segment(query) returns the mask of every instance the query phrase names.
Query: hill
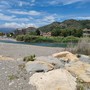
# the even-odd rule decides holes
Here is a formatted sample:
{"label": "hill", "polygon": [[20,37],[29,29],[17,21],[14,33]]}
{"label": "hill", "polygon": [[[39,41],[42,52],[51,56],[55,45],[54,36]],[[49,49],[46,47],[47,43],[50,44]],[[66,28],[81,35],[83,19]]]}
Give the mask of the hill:
{"label": "hill", "polygon": [[54,22],[48,25],[44,26],[43,26],[39,28],[38,29],[43,32],[47,32],[51,31],[56,28],[58,27],[62,29],[79,29],[90,28],[90,20],[79,20],[69,19],[71,20],[66,20],[62,22]]}
{"label": "hill", "polygon": [[7,33],[13,32],[15,29],[16,28],[0,28],[0,32]]}
{"label": "hill", "polygon": [[17,35],[23,34],[27,34],[31,32],[35,32],[36,30],[36,28],[34,27],[29,27],[27,28],[17,29],[13,32]]}

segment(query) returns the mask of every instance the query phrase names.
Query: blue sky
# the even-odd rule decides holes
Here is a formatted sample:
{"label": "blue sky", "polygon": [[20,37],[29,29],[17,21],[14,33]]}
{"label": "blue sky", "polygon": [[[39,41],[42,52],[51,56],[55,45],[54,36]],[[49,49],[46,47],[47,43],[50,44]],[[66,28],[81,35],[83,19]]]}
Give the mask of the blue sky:
{"label": "blue sky", "polygon": [[59,21],[60,22],[67,19],[78,19],[76,20],[89,19],[90,21],[90,0],[0,0],[0,28],[4,28],[2,27],[9,28],[20,28],[32,26],[40,27],[41,26],[46,25],[55,21]]}

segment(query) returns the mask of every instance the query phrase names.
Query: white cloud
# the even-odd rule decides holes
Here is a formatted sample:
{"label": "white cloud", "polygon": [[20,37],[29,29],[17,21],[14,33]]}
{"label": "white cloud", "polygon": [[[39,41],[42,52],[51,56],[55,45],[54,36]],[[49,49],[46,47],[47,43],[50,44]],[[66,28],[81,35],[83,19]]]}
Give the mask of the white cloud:
{"label": "white cloud", "polygon": [[11,16],[5,15],[1,13],[0,14],[0,20],[4,20],[9,21],[13,19],[14,18],[16,17],[13,15]]}
{"label": "white cloud", "polygon": [[56,17],[52,15],[48,16],[45,16],[42,20],[42,21],[49,22],[54,22],[56,19]]}
{"label": "white cloud", "polygon": [[17,1],[18,5],[21,7],[24,5],[30,5],[30,3],[29,2],[21,1]]}
{"label": "white cloud", "polygon": [[23,22],[28,21],[29,21],[30,18],[18,18],[14,15],[11,16],[5,15],[1,13],[0,14],[0,20],[9,21],[19,21],[17,22],[25,21]]}
{"label": "white cloud", "polygon": [[53,0],[48,2],[50,3],[48,4],[53,5],[65,5],[72,4],[78,2],[90,2],[90,0]]}
{"label": "white cloud", "polygon": [[31,27],[29,26],[33,27],[31,26],[36,27],[34,24],[30,23],[26,24],[28,23],[19,23],[11,22],[13,23],[8,23],[2,24],[1,23],[0,28],[4,28],[2,27],[7,28],[22,28]]}
{"label": "white cloud", "polygon": [[83,16],[85,17],[75,17],[75,19],[81,19],[86,20],[90,20],[90,16],[85,16],[87,17]]}
{"label": "white cloud", "polygon": [[33,3],[37,0],[31,0],[32,4]]}
{"label": "white cloud", "polygon": [[28,15],[36,16],[41,14],[42,13],[34,10],[28,11],[10,11],[9,9],[9,12],[15,14]]}
{"label": "white cloud", "polygon": [[59,18],[59,16],[55,14],[48,14],[50,15],[47,14],[41,18],[37,19],[35,19],[35,23],[37,26],[41,26],[49,24],[55,21]]}

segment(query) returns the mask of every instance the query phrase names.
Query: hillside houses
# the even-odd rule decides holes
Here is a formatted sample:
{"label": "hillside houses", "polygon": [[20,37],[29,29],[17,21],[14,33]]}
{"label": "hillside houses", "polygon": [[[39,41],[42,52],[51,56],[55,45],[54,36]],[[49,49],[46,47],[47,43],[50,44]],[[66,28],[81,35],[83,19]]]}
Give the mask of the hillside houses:
{"label": "hillside houses", "polygon": [[37,31],[36,30],[36,28],[34,27],[28,27],[28,28],[16,29],[14,32],[15,35],[21,35],[24,34],[22,35],[29,34],[31,32]]}
{"label": "hillside houses", "polygon": [[51,32],[40,32],[40,35],[43,36],[51,36]]}

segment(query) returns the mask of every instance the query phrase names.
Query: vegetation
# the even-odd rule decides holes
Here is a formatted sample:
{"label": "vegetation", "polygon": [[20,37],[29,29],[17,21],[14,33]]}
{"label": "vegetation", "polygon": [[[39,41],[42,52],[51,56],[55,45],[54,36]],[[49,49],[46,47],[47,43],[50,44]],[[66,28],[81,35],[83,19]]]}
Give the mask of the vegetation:
{"label": "vegetation", "polygon": [[56,28],[51,31],[51,35],[54,36],[62,36],[66,37],[69,36],[82,37],[83,35],[83,30],[79,29],[61,29],[58,27]]}
{"label": "vegetation", "polygon": [[27,61],[34,61],[36,56],[34,55],[29,55],[31,56],[24,57],[23,61],[29,62]]}
{"label": "vegetation", "polygon": [[18,35],[16,38],[16,40],[20,41],[29,42],[49,42],[54,43],[54,42],[58,43],[62,43],[73,42],[75,43],[78,42],[79,38],[77,37],[72,36],[64,37],[50,37],[38,36],[24,35]]}
{"label": "vegetation", "polygon": [[9,75],[8,78],[10,81],[15,80],[13,79],[18,79],[20,77],[16,77],[18,76],[11,74],[13,75]]}
{"label": "vegetation", "polygon": [[58,27],[60,29],[64,29],[68,30],[66,29],[70,30],[74,30],[74,29],[78,30],[86,28],[90,28],[90,20],[79,20],[69,19],[71,20],[66,20],[62,22],[54,22],[48,25],[38,28],[40,31],[45,32],[49,32],[57,28]]}
{"label": "vegetation", "polygon": [[1,32],[0,31],[0,36],[3,36],[5,34]]}
{"label": "vegetation", "polygon": [[89,82],[85,82],[82,80],[78,78],[76,79],[77,85],[76,86],[77,90],[89,90],[90,88],[90,83]]}
{"label": "vegetation", "polygon": [[23,41],[24,39],[24,35],[18,35],[16,38],[17,41]]}
{"label": "vegetation", "polygon": [[38,29],[34,32],[36,32],[36,35],[40,35],[40,31]]}
{"label": "vegetation", "polygon": [[67,51],[68,50],[74,53],[83,54],[90,55],[90,38],[88,37],[84,37],[86,38],[81,38],[78,42],[76,46],[72,44],[70,45],[68,45]]}
{"label": "vegetation", "polygon": [[7,33],[7,35],[6,33],[7,37],[13,37],[15,35],[12,33]]}

